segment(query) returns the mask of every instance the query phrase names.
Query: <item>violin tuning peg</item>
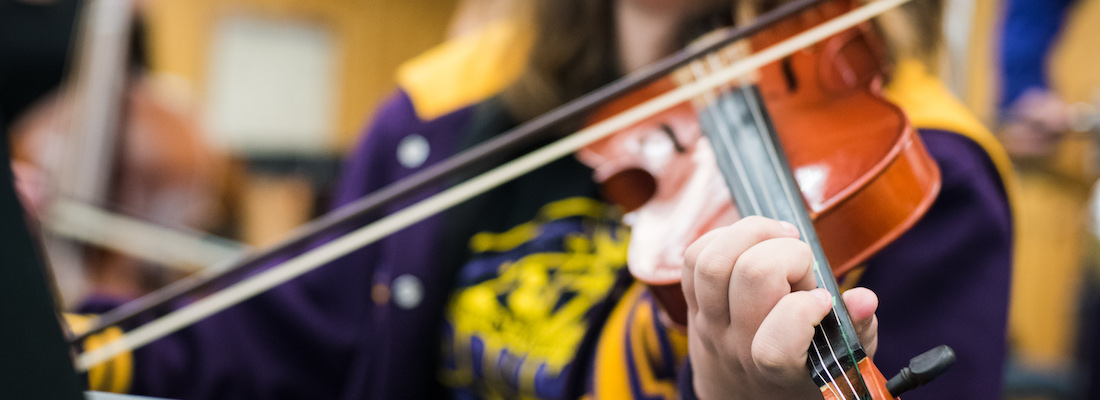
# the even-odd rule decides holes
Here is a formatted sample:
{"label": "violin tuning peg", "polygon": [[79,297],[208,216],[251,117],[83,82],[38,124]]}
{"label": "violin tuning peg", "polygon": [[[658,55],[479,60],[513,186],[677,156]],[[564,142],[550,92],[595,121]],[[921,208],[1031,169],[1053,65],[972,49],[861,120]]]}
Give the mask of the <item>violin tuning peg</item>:
{"label": "violin tuning peg", "polygon": [[886,385],[888,390],[895,398],[903,393],[928,383],[938,376],[955,362],[955,352],[948,345],[941,345],[911,359],[908,367],[904,368],[895,376],[889,379]]}

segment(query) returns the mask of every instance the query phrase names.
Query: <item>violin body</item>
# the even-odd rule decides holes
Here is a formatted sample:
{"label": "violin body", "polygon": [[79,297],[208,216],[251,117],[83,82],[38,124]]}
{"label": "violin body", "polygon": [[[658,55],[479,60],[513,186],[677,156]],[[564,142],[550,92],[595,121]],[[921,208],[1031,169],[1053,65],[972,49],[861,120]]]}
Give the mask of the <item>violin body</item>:
{"label": "violin body", "polygon": [[[939,169],[902,111],[882,96],[881,48],[869,26],[854,28],[760,70],[757,84],[773,119],[774,125],[835,275],[840,278],[905,232],[928,210],[940,189]],[[736,221],[739,217],[713,162],[709,143],[702,133],[697,105],[683,103],[578,151],[578,158],[592,167],[607,197],[631,214],[627,219],[633,228],[629,264],[633,275],[653,286],[673,321],[683,324],[686,306],[678,289],[683,250],[704,233]],[[686,69],[624,97],[592,115],[596,122],[691,80],[693,71]],[[826,9],[753,37],[753,47],[764,47],[809,24],[819,23],[837,12]],[[821,7],[841,7],[833,1]]]}
{"label": "violin body", "polygon": [[[881,89],[887,69],[882,63],[886,53],[872,26],[864,24],[819,43],[815,47],[793,55],[780,64],[770,65],[760,70],[759,86],[768,109],[775,118],[774,124],[835,274],[839,278],[904,233],[929,209],[940,188],[939,169],[902,110],[885,99]],[[753,38],[753,48],[761,48],[799,31],[796,23],[788,23]],[[822,12],[808,15],[803,23],[816,24],[845,10],[843,3],[831,2],[822,5]]]}

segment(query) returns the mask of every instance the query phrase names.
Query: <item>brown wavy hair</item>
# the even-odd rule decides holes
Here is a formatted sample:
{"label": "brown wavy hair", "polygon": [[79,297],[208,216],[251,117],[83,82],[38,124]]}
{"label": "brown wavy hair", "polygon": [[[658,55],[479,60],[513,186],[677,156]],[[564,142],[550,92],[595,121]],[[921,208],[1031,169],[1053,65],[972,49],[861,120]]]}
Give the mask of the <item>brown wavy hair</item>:
{"label": "brown wavy hair", "polygon": [[[516,82],[502,92],[501,97],[514,116],[521,120],[527,120],[578,97],[614,80],[621,75],[614,29],[614,0],[533,0],[531,8],[526,12],[534,26],[535,36],[527,67]],[[940,49],[943,0],[916,0],[884,15],[879,25],[886,37],[892,63],[907,54],[934,65]],[[706,31],[733,24],[739,7],[743,15],[776,7],[788,0],[749,0],[737,7],[732,0],[729,6],[685,24],[686,28],[677,38],[684,44]]]}
{"label": "brown wavy hair", "polygon": [[502,93],[502,97],[512,113],[521,120],[532,118],[609,82],[618,76],[617,54],[614,31],[612,0],[535,0],[531,11],[535,32],[534,40],[527,67],[518,79]]}

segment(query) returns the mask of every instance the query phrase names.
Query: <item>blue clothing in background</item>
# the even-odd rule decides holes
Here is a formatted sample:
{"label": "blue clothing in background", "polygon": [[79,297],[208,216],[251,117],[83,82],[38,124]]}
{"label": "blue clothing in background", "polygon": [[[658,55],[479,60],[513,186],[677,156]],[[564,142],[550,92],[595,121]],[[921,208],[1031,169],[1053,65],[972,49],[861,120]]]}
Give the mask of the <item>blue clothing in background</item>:
{"label": "blue clothing in background", "polygon": [[998,109],[1002,118],[1010,106],[1026,91],[1031,88],[1047,88],[1047,82],[1045,70],[1050,48],[1062,28],[1067,10],[1076,0],[1006,0],[1006,14],[999,45],[1000,49],[1001,89]]}

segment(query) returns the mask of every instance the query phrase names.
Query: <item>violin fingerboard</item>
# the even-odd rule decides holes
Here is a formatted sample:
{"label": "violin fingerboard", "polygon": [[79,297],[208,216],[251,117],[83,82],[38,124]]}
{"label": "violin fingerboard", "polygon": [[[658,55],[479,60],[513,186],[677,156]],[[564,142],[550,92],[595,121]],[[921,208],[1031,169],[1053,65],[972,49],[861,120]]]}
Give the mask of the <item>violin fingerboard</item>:
{"label": "violin fingerboard", "polygon": [[724,177],[739,213],[743,216],[756,215],[792,223],[799,229],[802,239],[810,245],[815,262],[814,271],[818,287],[828,290],[833,296],[833,309],[817,328],[809,353],[808,361],[814,381],[821,387],[829,386],[848,395],[839,398],[869,399],[868,391],[859,373],[858,362],[866,357],[843,301],[838,301],[839,293],[836,281],[813,226],[806,204],[781,147],[774,128],[761,99],[759,90],[753,85],[743,85],[695,103],[703,106],[699,113],[701,126],[715,153],[718,166]]}

